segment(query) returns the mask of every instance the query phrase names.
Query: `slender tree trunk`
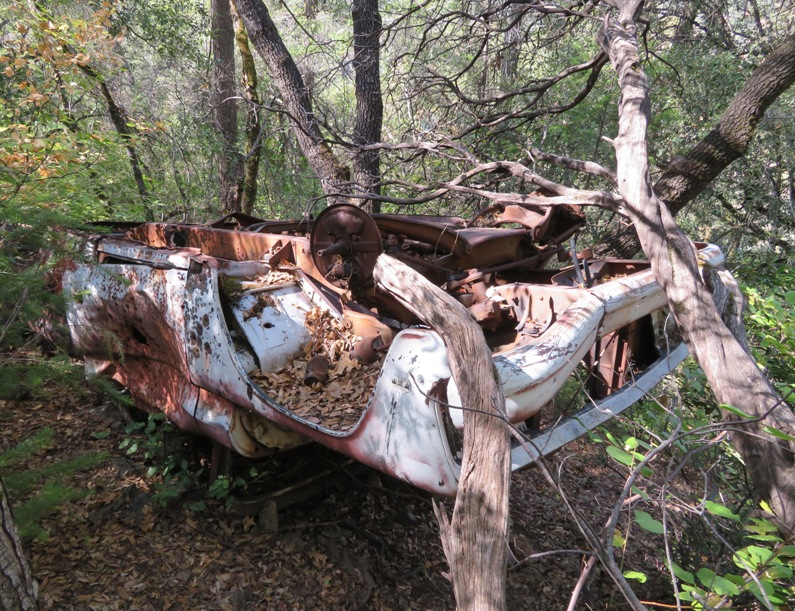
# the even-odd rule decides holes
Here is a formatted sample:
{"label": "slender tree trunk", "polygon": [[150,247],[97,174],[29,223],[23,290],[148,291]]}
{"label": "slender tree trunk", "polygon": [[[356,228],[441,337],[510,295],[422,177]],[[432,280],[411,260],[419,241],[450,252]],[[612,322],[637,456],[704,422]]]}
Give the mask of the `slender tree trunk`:
{"label": "slender tree trunk", "polygon": [[510,451],[508,430],[505,421],[505,399],[494,369],[491,354],[480,327],[461,304],[408,266],[383,253],[377,260],[374,275],[377,289],[386,291],[441,335],[447,348],[452,374],[457,386],[464,410],[464,448],[458,492],[451,519],[443,507],[436,507],[443,546],[449,565],[458,609],[498,610],[506,608],[505,596],[510,475]]}
{"label": "slender tree trunk", "polygon": [[28,565],[24,557],[14,521],[7,500],[5,488],[0,481],[0,608],[10,611],[37,609],[37,589]]}
{"label": "slender tree trunk", "polygon": [[503,34],[502,47],[500,51],[500,65],[503,88],[504,91],[510,91],[518,75],[519,61],[523,39],[522,21],[521,16],[523,7],[520,5],[514,5],[506,9],[506,17],[505,19],[508,24],[515,21]]}
{"label": "slender tree trunk", "polygon": [[142,170],[142,166],[135,146],[134,133],[129,124],[131,120],[126,110],[116,102],[103,75],[89,65],[79,65],[80,69],[97,83],[108,108],[108,113],[116,131],[122,139],[130,160],[131,168],[138,192],[143,204],[146,220],[154,221],[154,213],[151,207],[150,196],[147,189]]}
{"label": "slender tree trunk", "polygon": [[[381,17],[379,11],[378,0],[353,0],[351,5],[354,37],[354,60],[356,101],[356,123],[353,140],[357,147],[380,142],[383,116],[383,105],[381,91],[379,53],[380,49]],[[354,153],[352,165],[354,181],[364,190],[380,194],[380,187],[376,185],[380,179],[380,162],[378,150],[358,150]],[[380,212],[380,202],[365,202],[373,212]]]}
{"label": "slender tree trunk", "polygon": [[238,132],[237,127],[237,105],[235,97],[235,40],[230,7],[230,0],[211,0],[212,29],[211,34],[212,61],[210,101],[213,111],[213,126],[222,139],[222,149],[218,158],[219,202],[222,210],[226,212],[240,210],[238,190],[239,160],[237,149]]}
{"label": "slender tree trunk", "polygon": [[688,2],[679,8],[680,12],[677,16],[678,21],[673,39],[674,44],[691,41],[693,29],[699,6],[694,2]]}
{"label": "slender tree trunk", "polygon": [[646,137],[651,111],[648,83],[638,54],[634,16],[641,0],[612,0],[610,4],[620,9],[619,21],[608,19],[599,34],[599,41],[617,71],[621,94],[619,105],[619,130],[615,143],[619,189],[657,281],[665,291],[670,309],[691,352],[702,368],[719,403],[736,407],[759,420],[748,424],[738,424],[736,414],[723,410],[724,420],[734,428],[733,440],[746,465],[759,495],[770,502],[785,531],[795,529],[795,461],[790,444],[764,432],[763,425],[770,425],[789,435],[795,435],[795,417],[790,409],[777,395],[754,361],[723,322],[709,290],[700,276],[693,246],[676,224],[672,215],[653,190],[649,173]]}
{"label": "slender tree trunk", "polygon": [[[61,101],[61,105],[63,112],[63,122],[71,134],[78,134],[80,128],[76,117],[67,97],[66,88],[61,75],[57,68],[53,65],[58,94]],[[97,199],[103,203],[106,213],[109,218],[113,218],[115,214],[115,209],[113,204],[104,189],[102,183],[104,182],[99,174],[94,167],[88,166],[88,175],[91,180],[91,186]]]}
{"label": "slender tree trunk", "polygon": [[[338,160],[328,144],[324,139],[305,85],[297,66],[282,40],[262,0],[234,0],[240,17],[244,24],[250,40],[264,61],[270,75],[280,92],[283,105],[289,116],[297,140],[310,166],[320,180],[323,191],[327,194],[346,194],[349,190],[350,173],[348,168]],[[330,198],[331,203],[348,199],[335,196]]]}
{"label": "slender tree trunk", "polygon": [[[735,160],[746,154],[759,122],[770,105],[795,82],[795,34],[791,34],[777,46],[755,70],[721,116],[716,126],[687,155],[675,157],[654,186],[655,193],[663,200],[674,215],[697,196],[727,167]],[[634,229],[630,226],[606,236],[598,254],[603,255],[613,253],[623,257],[632,257],[641,247]]]}
{"label": "slender tree trunk", "polygon": [[728,11],[727,0],[711,0],[704,3],[702,7],[702,11],[705,16],[708,28],[708,35],[728,50],[733,50],[737,48],[734,42],[733,35],[726,16]]}
{"label": "slender tree trunk", "polygon": [[235,32],[238,51],[241,57],[242,79],[247,108],[245,132],[246,136],[246,152],[243,158],[243,181],[240,204],[241,210],[247,214],[252,215],[257,193],[257,181],[262,149],[261,102],[257,91],[258,81],[254,58],[251,52],[245,29],[237,13],[233,10],[233,15],[235,22]]}

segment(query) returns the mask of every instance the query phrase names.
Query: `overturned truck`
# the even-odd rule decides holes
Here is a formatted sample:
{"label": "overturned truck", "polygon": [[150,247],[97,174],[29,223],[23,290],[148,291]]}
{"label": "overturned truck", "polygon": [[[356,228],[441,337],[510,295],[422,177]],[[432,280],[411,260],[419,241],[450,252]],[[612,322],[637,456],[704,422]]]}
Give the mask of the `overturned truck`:
{"label": "overturned truck", "polygon": [[[508,419],[525,431],[530,441],[512,448],[513,469],[523,468],[634,404],[687,355],[687,348],[666,329],[666,299],[645,261],[596,259],[575,250],[573,238],[585,223],[577,207],[493,205],[470,218],[369,214],[344,203],[327,208],[313,220],[269,221],[235,214],[208,225],[153,223],[120,225],[89,240],[86,257],[65,274],[64,289],[69,299],[68,319],[74,343],[84,357],[87,376],[109,376],[128,389],[139,408],[162,412],[182,430],[204,435],[246,457],[258,457],[314,441],[431,492],[448,495],[456,493],[462,446],[463,415],[443,340],[387,294],[374,289],[371,273],[377,257],[384,252],[406,263],[461,302],[481,325],[504,389]],[[577,367],[584,372],[582,386],[587,402],[571,414],[546,414],[553,398]],[[718,247],[697,243],[701,261],[717,266],[723,258]],[[562,269],[545,269],[554,258],[570,263]]]}

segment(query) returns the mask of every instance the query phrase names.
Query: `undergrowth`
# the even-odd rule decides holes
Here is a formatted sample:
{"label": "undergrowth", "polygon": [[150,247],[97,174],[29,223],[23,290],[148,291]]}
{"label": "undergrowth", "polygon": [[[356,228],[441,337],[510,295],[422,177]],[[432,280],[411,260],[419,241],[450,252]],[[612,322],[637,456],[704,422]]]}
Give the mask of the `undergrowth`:
{"label": "undergrowth", "polygon": [[[748,608],[787,609],[795,596],[795,543],[781,534],[770,506],[757,500],[741,457],[735,450],[721,418],[720,407],[712,394],[702,370],[689,358],[678,370],[674,381],[664,382],[631,411],[631,417],[615,420],[591,437],[604,446],[616,469],[623,470],[631,487],[628,502],[612,537],[624,565],[625,577],[640,584],[653,579],[671,592],[672,598],[659,603],[693,609],[744,609]],[[752,278],[756,286],[742,286],[747,299],[746,327],[754,357],[784,398],[792,405],[795,381],[795,272],[791,267],[771,266],[757,260],[742,263],[738,277]],[[640,561],[631,541],[639,537],[645,541],[656,538],[658,554],[654,571]],[[793,441],[779,431],[777,437]]]}
{"label": "undergrowth", "polygon": [[49,429],[43,429],[13,447],[0,454],[0,475],[10,498],[19,535],[24,538],[36,538],[45,542],[49,537],[49,533],[41,524],[42,520],[56,511],[63,504],[85,497],[90,492],[71,486],[69,481],[80,471],[91,469],[102,462],[109,456],[105,453],[96,453],[80,455],[51,463],[36,469],[25,468],[32,457],[42,454],[54,447],[53,432]]}

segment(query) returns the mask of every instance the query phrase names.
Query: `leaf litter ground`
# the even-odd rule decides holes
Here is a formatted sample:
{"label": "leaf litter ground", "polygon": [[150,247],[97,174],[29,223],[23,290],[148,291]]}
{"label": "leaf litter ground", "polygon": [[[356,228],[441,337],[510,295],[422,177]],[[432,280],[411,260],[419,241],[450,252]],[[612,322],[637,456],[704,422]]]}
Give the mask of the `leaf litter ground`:
{"label": "leaf litter ground", "polygon": [[[48,427],[54,431],[51,447],[31,457],[26,467],[32,470],[83,454],[106,452],[108,457],[91,468],[74,473],[71,484],[86,492],[41,521],[49,540],[26,539],[24,546],[39,585],[43,609],[316,609],[439,610],[455,608],[451,587],[442,575],[447,569],[428,495],[370,470],[358,471],[324,493],[279,511],[278,526],[263,523],[263,516],[237,516],[219,503],[208,503],[202,511],[190,511],[188,502],[176,502],[163,509],[153,495],[152,481],[145,477],[146,467],[118,450],[127,422],[116,408],[84,398],[63,395],[49,402],[25,401],[1,403],[0,452]],[[513,476],[511,496],[512,518],[511,547],[517,559],[542,551],[585,548],[561,504],[536,470]],[[525,562],[508,571],[508,598],[510,609],[563,610],[580,570],[581,555],[555,555]],[[567,447],[564,481],[580,509],[597,529],[603,524],[622,481],[605,461],[604,452],[585,442]],[[623,604],[606,578],[599,574],[582,599],[582,609],[621,609]],[[648,563],[653,563],[654,549],[648,549]]]}

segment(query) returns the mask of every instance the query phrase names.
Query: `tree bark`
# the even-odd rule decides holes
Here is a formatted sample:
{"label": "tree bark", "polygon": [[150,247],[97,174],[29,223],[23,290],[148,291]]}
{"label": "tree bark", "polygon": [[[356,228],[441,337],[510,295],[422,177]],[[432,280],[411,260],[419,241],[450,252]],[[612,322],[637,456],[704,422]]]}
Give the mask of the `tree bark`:
{"label": "tree bark", "polygon": [[37,587],[32,578],[30,569],[24,557],[14,521],[7,500],[5,488],[0,481],[0,607],[9,611],[37,609]]}
{"label": "tree bark", "polygon": [[240,211],[238,190],[239,160],[237,149],[238,132],[237,127],[237,106],[235,96],[235,39],[229,0],[211,0],[211,41],[212,59],[210,101],[213,111],[213,124],[215,131],[221,136],[222,146],[218,161],[219,201],[222,212]]}
{"label": "tree bark", "polygon": [[791,532],[795,526],[795,458],[790,444],[765,432],[764,425],[770,425],[789,435],[795,435],[795,417],[787,405],[782,402],[753,360],[723,322],[708,288],[701,279],[693,246],[676,224],[670,212],[653,190],[649,173],[646,137],[651,111],[648,83],[638,53],[634,16],[641,0],[612,0],[610,4],[620,9],[619,20],[607,19],[599,34],[599,43],[609,56],[618,76],[621,93],[619,104],[619,130],[615,143],[618,184],[628,212],[637,230],[644,253],[650,261],[655,278],[664,290],[672,313],[692,354],[702,367],[719,404],[737,407],[756,419],[741,423],[735,414],[723,409],[723,418],[733,429],[732,438],[748,469],[758,494],[769,502],[785,531]]}
{"label": "tree bark", "polygon": [[459,487],[451,519],[442,506],[437,508],[443,546],[449,565],[458,609],[500,610],[506,608],[505,596],[510,475],[510,456],[509,435],[505,420],[505,399],[493,366],[492,357],[480,327],[461,304],[406,265],[383,253],[376,262],[374,277],[377,288],[390,294],[437,332],[446,344],[451,368],[464,408],[464,448]]}
{"label": "tree bark", "polygon": [[[686,155],[675,157],[653,187],[656,193],[674,215],[697,196],[728,166],[747,152],[759,122],[770,105],[795,82],[795,34],[789,36],[775,48],[755,70],[721,116],[716,126],[691,150]],[[603,244],[597,251],[598,255],[615,254],[622,257],[631,257],[639,251],[640,245],[634,228],[630,226],[619,230],[605,237]]]}
{"label": "tree bark", "polygon": [[[381,92],[379,50],[382,23],[377,0],[353,0],[351,7],[354,37],[354,59],[356,103],[356,123],[353,138],[354,144],[360,147],[380,142],[383,116],[383,105]],[[352,162],[353,179],[363,190],[380,194],[380,187],[376,185],[380,180],[380,164],[379,151],[374,149],[366,150],[359,148],[354,154]],[[368,201],[362,203],[369,206],[373,212],[380,212],[380,201]]]}
{"label": "tree bark", "polygon": [[311,100],[298,68],[283,41],[262,0],[234,0],[239,14],[244,24],[250,40],[262,58],[270,75],[280,92],[283,104],[289,116],[297,140],[310,166],[319,179],[324,193],[331,194],[330,203],[347,200],[334,194],[347,193],[349,189],[350,172],[348,168],[338,160],[323,136],[312,106]]}
{"label": "tree bark", "polygon": [[238,51],[241,57],[242,81],[247,108],[245,132],[246,136],[246,152],[242,160],[243,166],[243,181],[240,202],[240,208],[244,213],[252,215],[257,193],[257,181],[262,149],[261,140],[261,102],[257,91],[258,80],[254,58],[251,52],[245,29],[238,15],[233,10],[233,16],[235,23],[235,35]]}

